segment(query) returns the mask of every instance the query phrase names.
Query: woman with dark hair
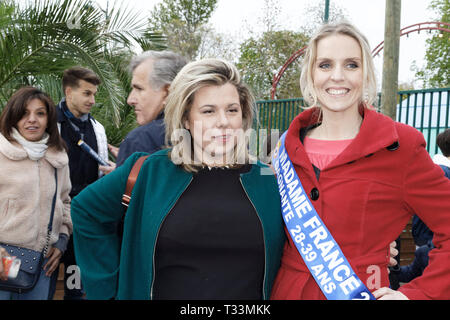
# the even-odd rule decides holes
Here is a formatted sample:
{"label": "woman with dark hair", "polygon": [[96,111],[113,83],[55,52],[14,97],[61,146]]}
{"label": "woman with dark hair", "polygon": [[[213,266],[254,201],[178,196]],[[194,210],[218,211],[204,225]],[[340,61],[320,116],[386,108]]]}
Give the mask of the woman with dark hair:
{"label": "woman with dark hair", "polygon": [[40,100],[45,107],[47,114],[47,124],[45,130],[48,135],[48,142],[46,143],[48,147],[54,147],[60,151],[65,151],[66,146],[64,141],[59,134],[56,118],[57,119],[56,109],[53,102],[49,96],[37,88],[31,87],[24,87],[15,92],[6,105],[0,117],[0,132],[7,140],[11,141],[15,140],[12,136],[14,126],[20,133],[20,129],[16,126],[27,112],[28,104],[30,101],[35,99]]}
{"label": "woman with dark hair", "polygon": [[[65,249],[72,227],[70,216],[70,185],[68,161],[65,145],[58,132],[56,112],[54,104],[47,94],[36,88],[24,87],[15,92],[6,105],[0,117],[0,259],[10,255],[12,246],[44,253],[44,258],[37,281],[32,289],[24,293],[17,293],[7,290],[0,290],[0,300],[39,300],[52,299],[56,282],[52,276],[56,276],[60,258]],[[3,266],[0,262],[0,287],[7,279]],[[21,269],[28,261],[23,258]],[[53,210],[53,220],[50,219]],[[52,220],[51,228],[48,227]]]}

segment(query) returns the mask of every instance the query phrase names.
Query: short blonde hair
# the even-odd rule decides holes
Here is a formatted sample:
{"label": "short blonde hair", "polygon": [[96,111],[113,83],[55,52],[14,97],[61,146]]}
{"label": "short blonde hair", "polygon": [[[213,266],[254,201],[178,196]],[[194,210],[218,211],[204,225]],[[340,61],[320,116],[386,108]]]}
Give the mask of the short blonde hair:
{"label": "short blonde hair", "polygon": [[[180,164],[187,172],[198,172],[198,166],[193,165],[191,136],[188,142],[183,137],[183,142],[175,133],[179,130],[186,132],[184,124],[187,120],[196,92],[200,89],[206,86],[221,86],[229,83],[235,86],[237,90],[242,110],[242,122],[244,131],[252,127],[255,111],[255,100],[250,90],[242,81],[239,73],[236,67],[232,64],[224,60],[218,59],[206,59],[198,61],[192,62],[183,67],[175,78],[170,86],[165,109],[165,115],[166,137],[165,135],[166,144],[171,144],[173,148],[169,155],[175,164]],[[235,153],[243,152],[248,156],[246,145],[239,144]]]}
{"label": "short blonde hair", "polygon": [[320,40],[332,35],[340,34],[348,36],[356,40],[360,46],[362,54],[362,59],[363,81],[361,101],[365,107],[369,107],[375,102],[377,95],[375,70],[370,47],[366,37],[354,26],[347,22],[338,22],[340,23],[327,24],[323,25],[312,37],[309,42],[303,61],[300,79],[300,85],[304,100],[311,107],[318,105],[318,101],[317,94],[314,87],[313,76],[314,67],[317,57],[317,45]]}

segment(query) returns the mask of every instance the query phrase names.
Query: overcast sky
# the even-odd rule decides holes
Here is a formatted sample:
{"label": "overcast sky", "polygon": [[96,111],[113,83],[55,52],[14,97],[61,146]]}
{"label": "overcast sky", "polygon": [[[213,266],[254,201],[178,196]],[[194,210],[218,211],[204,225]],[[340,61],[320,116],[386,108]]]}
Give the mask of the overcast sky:
{"label": "overcast sky", "polygon": [[[217,8],[211,19],[211,23],[217,31],[231,35],[239,40],[245,39],[248,30],[258,31],[261,26],[259,19],[263,16],[264,0],[219,0]],[[346,10],[349,20],[359,28],[368,38],[372,48],[378,45],[384,38],[385,0],[330,0]],[[428,36],[424,31],[420,34],[415,33],[401,38],[400,49],[400,59],[399,82],[409,82],[414,80],[414,72],[410,70],[411,62],[416,61],[418,66],[422,66],[425,53],[425,41]],[[304,18],[305,7],[319,1],[324,2],[324,0],[278,0],[277,2],[281,9],[279,23],[286,29],[296,30],[301,25]],[[402,0],[402,7],[401,28],[420,22],[433,21],[433,13],[427,8],[432,0]],[[131,1],[123,0],[131,3],[133,8],[138,9],[144,17],[161,0],[135,0]],[[375,60],[378,76],[378,82],[381,82],[382,53]],[[96,0],[103,8],[108,0]]]}

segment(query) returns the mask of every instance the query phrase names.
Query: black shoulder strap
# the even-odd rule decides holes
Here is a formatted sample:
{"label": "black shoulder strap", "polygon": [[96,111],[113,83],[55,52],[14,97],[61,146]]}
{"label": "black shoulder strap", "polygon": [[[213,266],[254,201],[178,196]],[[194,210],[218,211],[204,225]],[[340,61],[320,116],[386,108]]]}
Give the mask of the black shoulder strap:
{"label": "black shoulder strap", "polygon": [[50,222],[49,220],[47,235],[46,244],[44,248],[44,257],[48,252],[48,250],[51,236],[52,228],[53,221],[55,208],[57,195],[58,186],[57,177],[57,169],[55,168],[54,167],[55,185],[55,191],[52,202],[52,205],[50,217]]}

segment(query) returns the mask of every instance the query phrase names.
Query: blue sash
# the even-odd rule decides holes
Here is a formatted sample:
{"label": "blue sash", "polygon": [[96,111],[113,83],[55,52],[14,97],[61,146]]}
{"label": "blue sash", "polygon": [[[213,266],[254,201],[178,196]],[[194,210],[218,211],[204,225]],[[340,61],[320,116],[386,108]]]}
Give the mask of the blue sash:
{"label": "blue sash", "polygon": [[286,133],[284,133],[278,142],[272,157],[272,163],[276,172],[279,190],[281,198],[282,214],[288,231],[306,265],[320,288],[328,300],[375,300],[375,298],[353,271],[349,263],[331,234],[322,221],[304,190],[285,148],[285,139]]}

